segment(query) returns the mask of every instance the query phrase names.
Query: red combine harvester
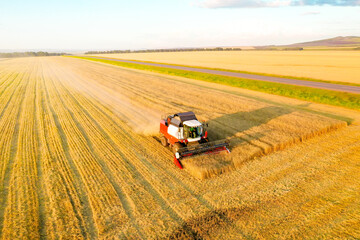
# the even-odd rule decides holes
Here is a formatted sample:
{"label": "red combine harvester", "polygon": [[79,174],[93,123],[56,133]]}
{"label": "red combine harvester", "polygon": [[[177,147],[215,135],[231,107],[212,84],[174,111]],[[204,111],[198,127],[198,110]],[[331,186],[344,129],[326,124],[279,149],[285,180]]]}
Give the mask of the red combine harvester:
{"label": "red combine harvester", "polygon": [[229,141],[225,140],[210,142],[208,140],[207,132],[205,128],[205,124],[200,123],[193,112],[184,112],[170,115],[161,120],[160,123],[161,142],[163,146],[168,146],[169,144],[173,151],[174,155],[174,162],[179,168],[183,168],[180,160],[185,157],[191,156],[197,154],[208,154],[217,153],[222,151],[226,151],[230,153],[229,148]]}

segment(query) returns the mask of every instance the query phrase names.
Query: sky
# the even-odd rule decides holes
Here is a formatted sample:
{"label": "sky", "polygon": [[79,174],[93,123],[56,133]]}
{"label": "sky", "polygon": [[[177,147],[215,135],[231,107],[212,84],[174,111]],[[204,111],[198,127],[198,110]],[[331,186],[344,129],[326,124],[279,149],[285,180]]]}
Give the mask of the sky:
{"label": "sky", "polygon": [[286,44],[323,39],[339,36],[360,36],[360,0],[228,0],[98,0],[0,0],[0,50],[83,50],[142,49],[194,47],[231,46],[249,46]]}

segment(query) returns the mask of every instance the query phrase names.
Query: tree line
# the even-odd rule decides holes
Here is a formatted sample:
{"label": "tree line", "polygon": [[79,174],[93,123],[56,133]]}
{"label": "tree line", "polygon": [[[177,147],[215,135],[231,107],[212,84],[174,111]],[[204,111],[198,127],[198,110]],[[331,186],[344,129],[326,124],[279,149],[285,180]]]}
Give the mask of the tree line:
{"label": "tree line", "polygon": [[214,48],[184,48],[164,49],[157,49],[137,50],[119,50],[99,51],[89,51],[84,54],[102,54],[121,53],[140,53],[159,52],[181,52],[200,51],[225,51],[223,50],[230,51],[240,51],[243,49],[239,48],[227,48],[218,47]]}
{"label": "tree line", "polygon": [[8,58],[23,57],[27,57],[44,56],[56,56],[69,55],[65,53],[51,53],[40,51],[38,52],[20,52],[4,53],[0,53],[0,58]]}

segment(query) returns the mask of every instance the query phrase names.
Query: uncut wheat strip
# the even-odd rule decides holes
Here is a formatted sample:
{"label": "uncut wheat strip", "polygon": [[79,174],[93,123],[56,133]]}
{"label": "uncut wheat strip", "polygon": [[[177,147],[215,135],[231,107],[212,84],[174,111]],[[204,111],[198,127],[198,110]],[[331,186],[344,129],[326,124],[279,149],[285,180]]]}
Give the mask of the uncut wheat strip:
{"label": "uncut wheat strip", "polygon": [[[93,135],[90,133],[98,131],[93,125],[93,129],[90,129],[88,132],[89,136]],[[117,168],[120,168],[123,164],[116,162],[114,165],[115,170]],[[112,146],[106,146],[104,145],[105,148],[104,149],[101,145],[100,149],[104,152],[108,148]],[[96,141],[96,139],[101,139],[104,137],[94,135],[93,139]],[[142,194],[144,199],[140,201],[144,202],[145,201],[145,205],[148,205],[145,199],[148,197],[146,197]],[[147,208],[152,207],[152,208],[157,206],[156,205],[150,203],[150,205],[154,205],[155,206],[147,206]],[[107,154],[109,154],[108,156],[112,154],[111,152],[116,152],[111,148],[111,151]],[[124,172],[119,172],[119,176],[124,175]],[[136,178],[133,182],[135,183],[140,181],[137,179]],[[152,198],[151,195],[148,196],[149,200],[153,199]],[[80,96],[76,96],[76,99],[80,98],[82,96],[78,95]],[[87,107],[83,107],[80,109],[88,109]],[[141,184],[140,184],[136,187],[139,188],[139,187],[141,188]],[[139,189],[137,189],[137,191],[132,194],[137,194],[137,193]],[[117,157],[123,158],[123,156],[119,155]],[[100,147],[98,146],[94,145],[94,148]],[[144,203],[139,202],[137,205],[140,204],[140,205]],[[88,120],[89,122],[93,122],[92,120]],[[74,101],[78,101],[74,98],[73,99]],[[101,142],[98,142],[96,143],[101,144]],[[116,167],[116,164],[118,165],[118,167]],[[169,222],[171,221],[169,218]],[[73,112],[78,112],[76,111],[75,111]],[[90,125],[89,125],[90,127],[92,126]],[[131,178],[130,181],[131,183]],[[144,211],[143,214],[145,213]],[[69,104],[71,104],[70,102]],[[75,108],[74,110],[76,110]],[[84,115],[83,117],[85,117]],[[140,191],[139,193],[141,193]]]}
{"label": "uncut wheat strip", "polygon": [[[238,137],[258,146],[262,148],[261,154],[268,154],[275,151],[283,149],[293,144],[315,136],[321,134],[346,126],[345,122],[335,120],[313,115],[303,114],[303,116],[296,116],[294,117],[292,113],[274,119],[267,123],[252,127],[251,129],[241,132]],[[294,119],[298,119],[302,117],[309,121],[303,121],[300,126],[295,127],[292,123]],[[245,136],[257,135],[253,132],[258,132],[261,136],[253,140],[248,138]],[[300,131],[300,128],[305,127],[306,125],[306,130]],[[241,163],[234,162],[236,166]]]}
{"label": "uncut wheat strip", "polygon": [[56,80],[49,78],[47,90],[52,97],[51,100],[51,104],[58,114],[61,125],[68,139],[70,150],[69,148],[70,153],[87,189],[92,209],[94,214],[93,216],[101,237],[108,230],[110,222],[112,227],[119,227],[127,221],[127,217],[121,206],[121,202],[117,197],[116,191],[109,181],[87,144],[87,142],[74,118],[63,104],[61,96],[56,87]]}
{"label": "uncut wheat strip", "polygon": [[36,156],[38,151],[35,136],[34,101],[35,96],[33,94],[36,81],[34,79],[32,75],[35,70],[35,68],[30,71],[29,85],[26,90],[20,119],[19,130],[19,138],[17,143],[18,147],[14,162],[11,176],[9,184],[8,203],[6,207],[3,226],[3,233],[2,237],[5,239],[11,239],[28,237],[33,238],[39,238],[39,206],[37,192],[37,179]]}
{"label": "uncut wheat strip", "polygon": [[322,134],[346,125],[346,123],[342,121],[329,118],[318,115],[308,113],[300,112],[293,112],[290,114],[280,116],[272,120],[267,123],[270,129],[278,130],[279,132],[283,132],[288,129],[288,133],[289,132],[299,137],[303,137],[299,140],[306,140],[307,138]]}
{"label": "uncut wheat strip", "polygon": [[[304,165],[302,164],[298,165],[292,165],[291,169],[292,168],[297,169],[295,168],[300,168]],[[285,175],[280,174],[280,172],[279,172],[276,177],[277,178],[281,178]],[[283,173],[285,174],[289,174],[288,170],[290,169],[287,168],[285,172]],[[267,179],[270,181],[275,181],[278,179]],[[331,148],[329,148],[328,151],[331,151]],[[284,167],[288,167],[288,166],[289,165],[285,165]]]}
{"label": "uncut wheat strip", "polygon": [[73,183],[73,178],[70,172],[70,167],[66,165],[65,158],[59,139],[60,137],[57,133],[57,129],[53,119],[50,116],[50,110],[46,101],[43,84],[44,77],[37,88],[37,99],[39,130],[39,136],[41,144],[41,160],[42,164],[41,169],[43,176],[44,191],[46,194],[46,210],[47,214],[46,229],[46,236],[51,239],[76,237],[80,239],[87,237],[84,224],[84,220],[80,212],[81,204]]}

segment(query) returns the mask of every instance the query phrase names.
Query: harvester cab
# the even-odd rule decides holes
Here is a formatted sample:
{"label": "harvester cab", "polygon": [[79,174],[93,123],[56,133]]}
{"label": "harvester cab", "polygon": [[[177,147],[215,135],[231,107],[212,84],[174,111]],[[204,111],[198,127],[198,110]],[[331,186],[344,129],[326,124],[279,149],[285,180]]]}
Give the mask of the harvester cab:
{"label": "harvester cab", "polygon": [[230,152],[228,148],[229,146],[229,141],[223,140],[213,142],[209,142],[207,133],[206,128],[209,125],[200,123],[193,112],[185,112],[183,113],[178,113],[171,115],[169,115],[161,119],[160,124],[161,142],[163,146],[170,146],[174,154],[174,163],[180,168],[182,168],[181,159],[185,157],[191,156],[197,154],[206,154],[215,153],[219,152],[224,151]]}

